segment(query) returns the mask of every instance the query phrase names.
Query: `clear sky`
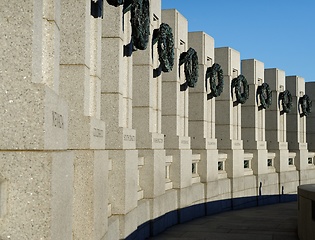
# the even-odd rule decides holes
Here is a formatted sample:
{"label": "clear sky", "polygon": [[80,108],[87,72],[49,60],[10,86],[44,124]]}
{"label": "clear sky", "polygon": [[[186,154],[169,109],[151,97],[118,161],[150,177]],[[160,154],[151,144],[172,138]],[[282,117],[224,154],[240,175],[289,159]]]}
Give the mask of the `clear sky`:
{"label": "clear sky", "polygon": [[176,8],[188,21],[188,25],[189,31],[203,31],[214,38],[215,42],[215,47],[222,47],[227,46],[239,51],[241,55],[241,59],[250,59],[254,58],[265,63],[265,68],[278,68],[285,71],[286,75],[297,75],[305,78],[305,81],[315,81],[315,0],[205,0],[162,0],[162,9],[167,9]]}

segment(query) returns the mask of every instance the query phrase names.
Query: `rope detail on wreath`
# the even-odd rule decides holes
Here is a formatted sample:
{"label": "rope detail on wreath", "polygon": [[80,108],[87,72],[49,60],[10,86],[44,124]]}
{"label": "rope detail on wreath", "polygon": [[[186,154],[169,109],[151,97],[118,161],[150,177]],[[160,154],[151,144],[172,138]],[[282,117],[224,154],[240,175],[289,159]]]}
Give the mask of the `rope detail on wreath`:
{"label": "rope detail on wreath", "polygon": [[284,113],[288,113],[290,112],[293,105],[292,102],[292,97],[291,93],[287,90],[284,90],[286,91],[280,93],[279,95],[279,99],[282,103],[282,108]]}
{"label": "rope detail on wreath", "polygon": [[303,97],[300,97],[299,102],[300,106],[301,104],[302,114],[300,115],[304,116],[308,116],[311,112],[312,105],[312,101],[310,100],[309,96],[305,94]]}
{"label": "rope detail on wreath", "polygon": [[[221,64],[215,63],[212,66],[207,68],[206,76],[206,80],[207,82],[209,78],[210,84],[211,93],[213,97],[217,97],[221,95],[222,91],[223,91],[224,83],[223,71],[220,65]],[[217,83],[218,81],[218,85]]]}
{"label": "rope detail on wreath", "polygon": [[184,68],[186,81],[189,87],[190,87],[194,88],[198,80],[198,72],[199,68],[198,63],[198,58],[197,53],[193,48],[189,48],[187,52],[185,52],[181,53],[179,62],[179,66],[180,66],[185,63]]}
{"label": "rope detail on wreath", "polygon": [[[234,88],[235,88],[236,102],[242,104],[244,104],[245,103],[249,96],[249,86],[246,79],[243,75],[239,75],[238,77],[233,79],[232,82],[231,87]],[[241,91],[242,89],[243,87],[243,92]]]}
{"label": "rope detail on wreath", "polygon": [[259,96],[260,101],[262,108],[266,109],[267,108],[272,104],[272,92],[268,83],[263,83],[262,85],[258,87],[257,92],[257,93]]}
{"label": "rope detail on wreath", "polygon": [[149,39],[150,31],[150,23],[149,0],[134,0],[132,1],[131,10],[131,18],[130,20],[132,28],[132,37],[133,43],[136,48],[140,50],[145,50],[147,47]]}

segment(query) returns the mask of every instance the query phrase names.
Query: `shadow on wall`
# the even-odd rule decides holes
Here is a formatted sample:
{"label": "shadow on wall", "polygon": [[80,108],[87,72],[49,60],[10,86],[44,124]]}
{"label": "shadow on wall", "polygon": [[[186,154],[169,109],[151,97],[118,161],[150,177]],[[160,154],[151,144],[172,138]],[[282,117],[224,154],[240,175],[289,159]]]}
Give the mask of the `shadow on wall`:
{"label": "shadow on wall", "polygon": [[255,196],[238,198],[221,200],[194,205],[186,208],[176,210],[169,212],[162,216],[156,219],[147,222],[138,227],[137,230],[127,237],[126,240],[143,240],[151,236],[155,236],[164,231],[168,228],[174,225],[190,221],[194,219],[219,213],[232,210],[236,210],[254,207],[287,202],[297,201],[297,194],[283,194],[281,195],[273,195]]}

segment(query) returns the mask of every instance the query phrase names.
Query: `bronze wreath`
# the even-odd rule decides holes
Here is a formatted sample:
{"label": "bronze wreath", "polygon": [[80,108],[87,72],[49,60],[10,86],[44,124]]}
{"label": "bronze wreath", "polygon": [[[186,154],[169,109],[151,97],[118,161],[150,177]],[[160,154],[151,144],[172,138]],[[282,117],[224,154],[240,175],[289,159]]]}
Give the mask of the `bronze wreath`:
{"label": "bronze wreath", "polygon": [[[232,89],[235,88],[236,100],[237,103],[244,104],[248,98],[249,96],[249,86],[246,79],[243,75],[239,75],[238,77],[233,79],[232,82],[231,87],[232,85]],[[243,93],[241,92],[242,86],[243,84]]]}
{"label": "bronze wreath", "polygon": [[174,40],[173,36],[172,29],[168,24],[164,23],[162,23],[159,29],[155,29],[153,33],[153,40],[152,38],[153,46],[157,41],[158,43],[158,51],[161,70],[164,72],[168,72],[172,71],[174,63]]}
{"label": "bronze wreath", "polygon": [[103,18],[103,0],[91,0],[91,15],[95,18],[101,18],[99,17]]}
{"label": "bronze wreath", "polygon": [[186,81],[189,87],[195,87],[196,84],[198,80],[198,72],[199,68],[198,63],[198,58],[197,53],[193,48],[189,48],[187,52],[185,52],[181,53],[179,62],[179,66],[180,66],[185,63],[185,64],[184,68]]}
{"label": "bronze wreath", "polygon": [[262,108],[266,109],[267,108],[272,104],[272,92],[268,83],[263,83],[262,85],[258,87],[257,92],[258,96],[259,94],[260,101]]}
{"label": "bronze wreath", "polygon": [[123,4],[124,2],[124,0],[107,0],[108,4],[113,6],[118,7],[118,6]]}
{"label": "bronze wreath", "polygon": [[[209,77],[210,79],[210,85],[211,93],[213,97],[217,97],[221,95],[222,91],[223,91],[224,83],[223,71],[220,65],[221,64],[215,63],[212,66],[212,67],[207,68],[206,76],[206,80],[207,82]],[[215,83],[218,82],[218,84]]]}
{"label": "bronze wreath", "polygon": [[301,116],[308,116],[311,112],[312,105],[312,101],[310,99],[308,95],[304,95],[304,96],[299,98],[299,103],[301,106],[302,112]]}
{"label": "bronze wreath", "polygon": [[284,90],[286,91],[280,93],[279,95],[279,99],[282,103],[283,112],[285,113],[289,113],[291,110],[293,104],[292,103],[292,97],[291,93],[288,90]]}
{"label": "bronze wreath", "polygon": [[144,50],[147,48],[150,32],[150,25],[149,0],[134,0],[132,1],[131,10],[131,18],[130,20],[132,28],[132,37],[133,43],[136,48],[140,50]]}

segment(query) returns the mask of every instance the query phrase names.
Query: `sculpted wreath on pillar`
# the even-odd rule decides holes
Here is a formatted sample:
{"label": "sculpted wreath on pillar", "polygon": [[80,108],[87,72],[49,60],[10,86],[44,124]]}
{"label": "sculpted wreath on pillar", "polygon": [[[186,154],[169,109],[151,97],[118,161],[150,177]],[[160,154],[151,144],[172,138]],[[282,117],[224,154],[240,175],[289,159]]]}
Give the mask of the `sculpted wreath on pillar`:
{"label": "sculpted wreath on pillar", "polygon": [[174,40],[173,36],[172,29],[168,24],[164,23],[162,23],[159,29],[155,29],[153,35],[153,46],[157,41],[158,45],[158,51],[161,70],[164,72],[168,72],[172,71],[174,63]]}
{"label": "sculpted wreath on pillar", "polygon": [[260,101],[262,108],[266,109],[267,108],[272,104],[272,92],[268,83],[263,83],[262,85],[258,87],[257,92],[257,93],[259,96]]}
{"label": "sculpted wreath on pillar", "polygon": [[184,68],[186,81],[189,87],[190,87],[194,88],[198,80],[198,73],[199,69],[198,62],[198,58],[197,53],[193,48],[189,48],[187,52],[185,52],[181,53],[179,62],[179,66],[180,66],[185,63]]}
{"label": "sculpted wreath on pillar", "polygon": [[107,0],[108,4],[113,6],[118,7],[118,6],[123,4],[124,2],[124,0]]}
{"label": "sculpted wreath on pillar", "polygon": [[145,50],[148,44],[150,32],[150,5],[149,0],[107,0],[108,4],[117,7],[120,5],[123,5],[123,14],[131,10],[131,19],[130,19],[132,30],[131,42],[127,45],[129,49],[129,53],[125,54],[127,56],[131,56],[132,52],[138,49],[141,50]]}
{"label": "sculpted wreath on pillar", "polygon": [[132,28],[132,40],[135,47],[140,50],[145,50],[147,47],[149,39],[150,31],[150,25],[149,0],[132,0],[131,11],[131,20],[130,20]]}
{"label": "sculpted wreath on pillar", "polygon": [[[206,77],[206,84],[209,78],[210,84],[211,94],[213,97],[217,97],[221,95],[222,91],[223,91],[224,83],[223,71],[220,65],[221,64],[215,63],[212,66],[212,67],[207,68]],[[217,83],[218,81],[218,85]]]}
{"label": "sculpted wreath on pillar", "polygon": [[293,104],[292,103],[292,97],[291,93],[287,90],[284,90],[286,91],[280,93],[279,96],[279,100],[281,101],[284,114],[285,113],[289,113],[291,110]]}
{"label": "sculpted wreath on pillar", "polygon": [[312,101],[310,99],[308,95],[304,95],[304,96],[299,98],[299,103],[301,107],[302,112],[301,115],[302,116],[308,116],[311,112],[312,105]]}
{"label": "sculpted wreath on pillar", "polygon": [[103,18],[103,0],[92,0],[91,3],[91,15],[95,18]]}
{"label": "sculpted wreath on pillar", "polygon": [[[246,79],[243,75],[239,75],[238,77],[233,79],[231,85],[232,89],[235,88],[236,102],[242,104],[244,104],[248,98],[249,96],[249,87],[248,83]],[[243,93],[242,91],[243,88]]]}

